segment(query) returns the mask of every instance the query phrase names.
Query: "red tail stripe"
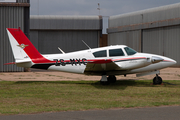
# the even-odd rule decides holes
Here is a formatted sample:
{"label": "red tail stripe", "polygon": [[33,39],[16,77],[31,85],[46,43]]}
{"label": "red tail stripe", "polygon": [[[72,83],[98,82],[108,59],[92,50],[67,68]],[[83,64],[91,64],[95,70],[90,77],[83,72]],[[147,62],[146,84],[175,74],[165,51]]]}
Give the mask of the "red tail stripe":
{"label": "red tail stripe", "polygon": [[21,29],[7,28],[8,30],[17,41],[19,44],[19,45],[23,44],[25,45],[29,45],[25,47],[24,50],[26,53],[31,59],[34,63],[41,63],[50,62],[54,62],[52,61],[51,61],[43,57],[34,46],[29,40],[26,36],[22,31]]}

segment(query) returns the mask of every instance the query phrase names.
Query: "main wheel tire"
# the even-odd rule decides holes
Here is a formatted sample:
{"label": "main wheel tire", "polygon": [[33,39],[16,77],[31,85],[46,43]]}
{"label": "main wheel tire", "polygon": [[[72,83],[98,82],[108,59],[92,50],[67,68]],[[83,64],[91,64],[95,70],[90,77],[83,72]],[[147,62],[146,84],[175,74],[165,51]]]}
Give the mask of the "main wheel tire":
{"label": "main wheel tire", "polygon": [[162,84],[162,78],[158,76],[159,77],[154,77],[153,82],[154,85],[158,85]]}
{"label": "main wheel tire", "polygon": [[111,83],[108,81],[101,81],[99,82],[103,85],[109,85]]}
{"label": "main wheel tire", "polygon": [[113,75],[109,75],[109,77],[107,78],[110,83],[115,83],[116,81],[116,77]]}

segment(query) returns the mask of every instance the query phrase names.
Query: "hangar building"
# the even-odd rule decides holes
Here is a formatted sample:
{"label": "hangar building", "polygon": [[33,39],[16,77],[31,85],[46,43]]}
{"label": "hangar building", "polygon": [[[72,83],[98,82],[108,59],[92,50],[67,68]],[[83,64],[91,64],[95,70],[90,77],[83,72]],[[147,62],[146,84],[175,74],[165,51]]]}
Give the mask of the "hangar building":
{"label": "hangar building", "polygon": [[0,64],[0,72],[23,71],[23,68],[16,67],[16,65],[4,65],[5,63],[14,62],[14,58],[13,55],[6,30],[6,28],[16,28],[20,27],[22,30],[39,51],[43,54],[62,53],[58,49],[59,46],[64,52],[70,52],[79,50],[88,49],[83,43],[82,40],[86,42],[91,48],[94,48],[100,46],[100,41],[102,41],[102,16],[54,16],[50,15],[42,16],[30,16],[29,12],[30,4],[30,0],[5,0],[5,2],[0,2],[0,59],[1,57]]}
{"label": "hangar building", "polygon": [[16,28],[21,27],[21,28],[28,37],[29,33],[29,9],[30,5],[29,0],[10,0],[12,2],[9,2],[9,0],[3,0],[5,1],[3,2],[0,1],[0,72],[15,71],[22,71],[25,69],[21,68],[15,66],[17,65],[4,65],[5,63],[14,62],[14,59],[10,45],[9,40],[7,33],[6,28]]}
{"label": "hangar building", "polygon": [[[20,27],[24,32],[30,39],[35,46],[42,54],[49,53],[60,53],[58,46],[65,52],[71,52],[73,51],[87,49],[87,47],[83,44],[82,39],[92,48],[102,46],[106,40],[103,40],[102,29],[102,17],[98,16],[54,16],[50,15],[42,16],[30,16],[29,13],[30,4],[30,0],[11,0],[12,2],[0,2],[0,65],[0,72],[17,71],[24,71],[24,69],[16,67],[16,65],[2,65],[5,63],[13,62],[14,59],[10,45],[6,31],[6,28],[16,28]],[[166,56],[176,60],[178,62],[176,66],[180,67],[180,53],[179,55],[180,47],[180,3],[171,5],[155,8],[139,11],[131,13],[114,16],[109,16],[109,28],[107,29],[108,37],[108,45],[125,44],[131,47],[140,52],[145,52],[158,54]]]}
{"label": "hangar building", "polygon": [[179,55],[180,49],[180,3],[176,3],[178,4],[174,4],[155,8],[144,10],[126,14],[123,14],[115,16],[110,16],[109,21],[109,28],[107,29],[108,37],[108,45],[124,44],[127,45],[140,52],[151,53],[162,55],[169,57],[176,60],[177,62],[177,67],[180,67],[180,53]]}
{"label": "hangar building", "polygon": [[86,42],[91,48],[94,48],[99,46],[99,40],[102,35],[102,18],[98,16],[67,16],[43,15],[34,15],[30,16],[30,39],[37,49],[43,54],[48,53],[48,54],[57,53],[61,53],[58,49],[59,46],[64,52],[70,52],[80,50],[89,49],[83,44],[82,40]]}

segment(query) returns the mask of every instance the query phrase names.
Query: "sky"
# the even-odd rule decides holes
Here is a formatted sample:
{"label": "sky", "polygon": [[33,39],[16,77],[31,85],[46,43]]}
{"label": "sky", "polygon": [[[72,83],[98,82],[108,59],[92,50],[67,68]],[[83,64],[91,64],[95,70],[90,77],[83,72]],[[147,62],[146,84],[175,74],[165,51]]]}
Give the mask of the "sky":
{"label": "sky", "polygon": [[98,4],[99,2],[100,4],[100,15],[105,16],[110,16],[122,14],[137,11],[152,8],[162,6],[176,3],[180,3],[180,1],[178,0],[30,0],[30,5],[31,3],[30,10],[30,14],[33,15],[89,15],[99,15]]}
{"label": "sky", "polygon": [[[106,28],[108,28],[108,16],[110,16],[128,13],[151,8],[168,5],[178,3],[180,3],[180,1],[178,0],[30,0],[30,15],[84,15],[88,16],[93,15],[100,15],[104,16],[103,19],[103,34],[107,34]],[[98,7],[98,2],[101,5],[99,6]],[[100,11],[96,8],[99,8],[100,6]]]}

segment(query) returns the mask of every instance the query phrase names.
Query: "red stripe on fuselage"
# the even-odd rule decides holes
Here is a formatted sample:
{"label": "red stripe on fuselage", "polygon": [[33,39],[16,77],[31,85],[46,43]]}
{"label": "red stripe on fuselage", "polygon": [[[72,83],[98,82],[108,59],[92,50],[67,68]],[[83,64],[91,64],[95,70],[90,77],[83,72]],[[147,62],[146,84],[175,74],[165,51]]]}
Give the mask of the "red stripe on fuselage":
{"label": "red stripe on fuselage", "polygon": [[162,60],[165,62],[173,62],[175,61],[167,60]]}
{"label": "red stripe on fuselage", "polygon": [[[86,60],[86,59],[83,61],[84,60],[77,61],[79,60],[75,60],[75,62],[84,62],[92,63],[97,64],[103,64],[112,62],[112,60],[110,59],[92,59]],[[73,62],[70,60],[64,60],[65,63],[69,62]]]}
{"label": "red stripe on fuselage", "polygon": [[94,59],[90,60],[86,60],[90,63],[99,64],[103,64],[112,62],[112,60],[110,59]]}

